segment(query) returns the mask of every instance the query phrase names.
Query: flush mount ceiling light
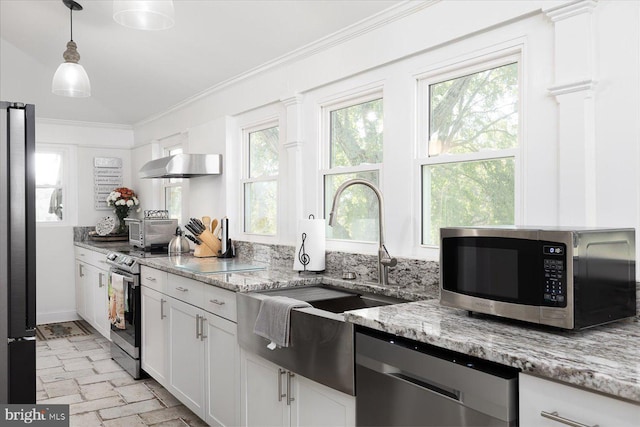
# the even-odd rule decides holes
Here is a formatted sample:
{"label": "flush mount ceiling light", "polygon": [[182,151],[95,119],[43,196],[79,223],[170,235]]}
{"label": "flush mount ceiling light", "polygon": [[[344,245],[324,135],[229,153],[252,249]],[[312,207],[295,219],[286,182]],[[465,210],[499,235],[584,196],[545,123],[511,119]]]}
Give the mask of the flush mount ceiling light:
{"label": "flush mount ceiling light", "polygon": [[172,0],[114,0],[113,5],[113,17],[116,22],[126,27],[144,30],[162,30],[170,28],[174,25],[174,8]]}
{"label": "flush mount ceiling light", "polygon": [[54,75],[52,83],[52,92],[57,95],[72,97],[89,97],[91,94],[90,82],[87,74],[84,68],[78,63],[80,56],[77,50],[77,46],[73,39],[73,33],[72,14],[74,10],[77,11],[83,10],[82,6],[73,0],[62,0],[65,6],[70,9],[70,21],[71,35],[70,40],[67,44],[67,48],[63,55],[65,62],[58,67]]}

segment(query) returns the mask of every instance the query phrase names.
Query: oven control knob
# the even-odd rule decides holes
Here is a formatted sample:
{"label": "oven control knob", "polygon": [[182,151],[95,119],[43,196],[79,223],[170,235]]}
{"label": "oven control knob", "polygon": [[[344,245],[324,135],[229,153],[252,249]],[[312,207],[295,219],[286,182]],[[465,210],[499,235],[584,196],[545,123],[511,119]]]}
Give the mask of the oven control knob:
{"label": "oven control knob", "polygon": [[126,261],[126,265],[130,266],[129,267],[133,266],[133,265],[135,262],[135,260],[131,258]]}
{"label": "oven control knob", "polygon": [[115,260],[117,258],[117,254],[113,253],[109,253],[107,256],[107,259],[111,261]]}

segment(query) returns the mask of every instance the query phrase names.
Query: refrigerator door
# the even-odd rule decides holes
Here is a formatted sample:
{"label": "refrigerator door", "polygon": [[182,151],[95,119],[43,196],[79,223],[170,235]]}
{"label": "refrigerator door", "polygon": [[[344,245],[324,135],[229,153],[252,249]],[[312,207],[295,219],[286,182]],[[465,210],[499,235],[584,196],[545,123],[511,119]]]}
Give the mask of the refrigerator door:
{"label": "refrigerator door", "polygon": [[0,403],[35,403],[35,279],[35,117],[33,105],[15,104],[0,102],[0,311],[0,328]]}

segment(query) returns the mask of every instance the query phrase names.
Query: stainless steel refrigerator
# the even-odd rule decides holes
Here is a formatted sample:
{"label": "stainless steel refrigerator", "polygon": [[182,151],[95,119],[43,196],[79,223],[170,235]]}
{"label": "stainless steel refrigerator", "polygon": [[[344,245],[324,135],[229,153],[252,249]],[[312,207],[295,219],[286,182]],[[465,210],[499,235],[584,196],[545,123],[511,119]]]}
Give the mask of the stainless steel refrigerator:
{"label": "stainless steel refrigerator", "polygon": [[33,105],[0,101],[0,403],[35,403],[36,361],[36,341],[35,337],[36,315],[35,214],[35,110]]}

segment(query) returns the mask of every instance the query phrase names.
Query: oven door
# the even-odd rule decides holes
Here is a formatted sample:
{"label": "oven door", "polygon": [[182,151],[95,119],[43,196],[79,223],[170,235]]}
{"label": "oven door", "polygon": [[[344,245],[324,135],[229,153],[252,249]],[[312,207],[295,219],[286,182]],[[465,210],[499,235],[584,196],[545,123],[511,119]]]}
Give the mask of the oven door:
{"label": "oven door", "polygon": [[140,344],[141,340],[140,333],[140,308],[140,290],[139,275],[133,274],[120,270],[111,268],[110,273],[109,308],[109,317],[111,325],[110,338],[114,343],[134,359],[140,358]]}

